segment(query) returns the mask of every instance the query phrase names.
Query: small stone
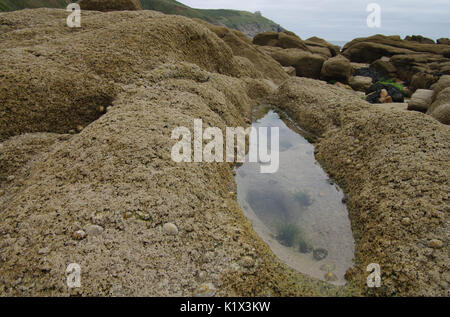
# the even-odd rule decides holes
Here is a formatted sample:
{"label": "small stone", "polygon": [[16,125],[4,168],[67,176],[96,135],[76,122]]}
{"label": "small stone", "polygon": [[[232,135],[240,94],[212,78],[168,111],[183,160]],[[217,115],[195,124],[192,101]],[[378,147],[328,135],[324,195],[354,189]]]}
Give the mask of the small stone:
{"label": "small stone", "polygon": [[212,283],[203,283],[205,284],[201,284],[194,293],[194,297],[211,297],[215,295],[216,291],[216,289]]}
{"label": "small stone", "polygon": [[438,249],[442,248],[444,244],[441,240],[436,239],[432,239],[434,240],[429,241],[428,246],[432,248]]}
{"label": "small stone", "polygon": [[76,133],[76,131],[72,129],[70,131],[69,129],[69,134],[73,134],[72,135]]}
{"label": "small stone", "polygon": [[96,225],[92,225],[88,227],[86,231],[88,236],[96,236],[100,235],[104,231],[103,227]]}
{"label": "small stone", "polygon": [[2,151],[4,147],[4,145],[2,144],[0,144],[0,151]]}
{"label": "small stone", "polygon": [[352,163],[351,159],[347,159],[346,162],[346,164],[350,165]]}
{"label": "small stone", "polygon": [[73,238],[76,240],[81,240],[85,239],[87,235],[85,231],[83,230],[79,230],[77,231],[73,234]]}
{"label": "small stone", "polygon": [[43,255],[48,254],[50,251],[51,250],[47,247],[39,249],[38,254]]}
{"label": "small stone", "polygon": [[178,229],[176,225],[172,223],[166,223],[163,227],[164,233],[168,235],[174,235],[172,236],[178,235]]}
{"label": "small stone", "polygon": [[409,226],[411,223],[411,219],[408,217],[406,217],[402,219],[402,224],[405,226]]}
{"label": "small stone", "polygon": [[318,248],[320,249],[314,249],[313,254],[313,256],[316,261],[320,261],[324,259],[328,256],[328,251],[324,249]]}
{"label": "small stone", "polygon": [[99,112],[104,112],[105,111],[105,107],[103,106],[99,106]]}
{"label": "small stone", "polygon": [[15,176],[13,175],[11,175],[7,177],[8,182],[9,181],[13,181],[15,178]]}
{"label": "small stone", "polygon": [[324,277],[326,281],[333,282],[334,282],[338,280],[337,276],[332,272],[327,272],[329,273],[326,273]]}
{"label": "small stone", "polygon": [[254,267],[255,263],[255,261],[252,257],[248,256],[244,256],[241,261],[241,263],[244,268],[249,268],[247,269]]}

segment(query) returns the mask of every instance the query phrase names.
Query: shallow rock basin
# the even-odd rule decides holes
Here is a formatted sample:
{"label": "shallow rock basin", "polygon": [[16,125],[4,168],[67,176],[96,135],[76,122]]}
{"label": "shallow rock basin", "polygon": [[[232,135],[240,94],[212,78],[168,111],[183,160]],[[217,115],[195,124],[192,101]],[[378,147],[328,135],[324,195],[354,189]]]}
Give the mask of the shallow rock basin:
{"label": "shallow rock basin", "polygon": [[354,241],[343,192],[326,174],[315,159],[313,146],[301,135],[301,131],[286,118],[282,119],[276,112],[267,107],[259,107],[254,113],[253,127],[278,127],[280,134],[280,168],[275,174],[260,174],[260,163],[245,163],[237,169],[236,178],[238,189],[238,201],[245,214],[251,221],[255,231],[268,245],[277,257],[293,269],[313,277],[338,285],[345,284],[345,271],[352,266],[354,251]]}

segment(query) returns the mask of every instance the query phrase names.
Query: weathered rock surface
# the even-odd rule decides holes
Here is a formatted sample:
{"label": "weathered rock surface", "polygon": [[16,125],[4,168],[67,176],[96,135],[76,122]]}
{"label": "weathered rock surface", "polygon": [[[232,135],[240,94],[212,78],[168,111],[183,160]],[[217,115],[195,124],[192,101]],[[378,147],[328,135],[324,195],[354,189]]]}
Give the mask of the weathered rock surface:
{"label": "weathered rock surface", "polygon": [[[390,36],[376,35],[371,37],[356,39],[346,44],[343,50],[343,54],[353,62],[359,62],[372,63],[373,68],[392,78],[399,78],[406,82],[411,83],[410,87],[413,92],[418,89],[427,89],[443,75],[450,74],[450,46],[441,44],[422,44],[427,40],[416,38],[418,41],[410,40],[403,40],[396,36]],[[386,58],[390,58],[389,62]]]}
{"label": "weathered rock surface", "polygon": [[[356,97],[353,93],[313,80],[302,78],[293,78],[280,87],[273,101],[286,112],[304,128],[322,136],[322,141],[316,145],[316,155],[326,169],[333,172],[333,176],[349,195],[348,206],[353,225],[353,232],[360,240],[356,247],[357,265],[348,276],[352,283],[366,287],[366,267],[371,263],[378,263],[382,267],[383,275],[382,287],[367,292],[385,296],[402,294],[436,296],[449,296],[449,291],[444,282],[449,280],[447,265],[450,260],[446,247],[435,249],[426,248],[429,240],[436,239],[443,241],[444,246],[448,240],[448,225],[449,219],[448,207],[443,201],[447,200],[450,189],[448,178],[450,162],[450,128],[419,112],[386,110],[377,106],[372,106]],[[403,226],[402,221],[406,216],[411,219],[409,226]],[[349,151],[349,147],[356,147],[355,151]]]}
{"label": "weathered rock surface", "polygon": [[127,10],[130,11],[139,10],[143,10],[139,0],[112,0],[114,1],[108,0],[79,0],[78,3],[80,6],[81,10],[92,10],[105,12],[112,11],[123,11]]}
{"label": "weathered rock surface", "polygon": [[[172,130],[180,126],[192,127],[194,118],[202,118],[205,125],[218,127],[245,126],[253,106],[273,92],[273,86],[290,78],[278,63],[252,46],[236,33],[226,35],[223,40],[203,24],[178,16],[168,16],[151,11],[107,12],[83,11],[82,30],[69,29],[66,25],[67,11],[52,9],[36,9],[0,14],[4,33],[0,34],[0,67],[2,71],[0,83],[0,136],[2,147],[0,154],[0,174],[3,181],[15,174],[12,182],[0,181],[0,245],[0,295],[5,296],[67,296],[71,294],[64,282],[67,264],[78,263],[82,270],[82,289],[78,290],[82,296],[107,296],[119,293],[123,296],[190,296],[202,287],[196,276],[201,271],[215,287],[218,296],[296,296],[333,295],[359,292],[352,289],[337,289],[293,271],[280,262],[254,232],[235,200],[227,194],[235,187],[230,164],[177,164],[171,160]],[[242,254],[251,255],[261,266],[251,275],[234,269]],[[161,235],[161,225],[174,220],[183,225],[177,236]],[[101,235],[83,238],[82,229],[87,230],[92,223],[103,228]],[[84,127],[78,135],[57,134],[76,129],[77,124]],[[52,252],[39,254],[41,248],[48,248]]]}
{"label": "weathered rock surface", "polygon": [[397,70],[395,66],[390,62],[390,58],[388,57],[383,57],[371,63],[370,67],[376,70],[387,78],[392,78],[396,77],[397,73]]}
{"label": "weathered rock surface", "polygon": [[307,45],[307,46],[312,53],[320,55],[328,59],[329,58],[330,58],[333,56],[329,49],[330,48],[318,46]]}
{"label": "weathered rock surface", "polygon": [[319,79],[321,74],[322,67],[325,61],[325,58],[317,54],[313,54],[299,49],[265,49],[265,51],[283,66],[287,67],[290,66],[294,67],[296,70],[296,75],[300,77],[306,77],[310,78]]}
{"label": "weathered rock surface", "polygon": [[446,88],[450,87],[450,75],[445,75],[441,77],[440,77],[439,81],[432,85],[431,88],[435,92],[435,96],[437,96],[440,92]]}
{"label": "weathered rock surface", "polygon": [[369,89],[372,85],[372,78],[368,77],[358,76],[351,76],[349,80],[349,84],[354,90],[359,91],[365,92],[369,90]]}
{"label": "weathered rock surface", "polygon": [[[417,42],[421,44],[436,44],[436,42],[434,40],[424,37],[420,35],[413,35],[411,36],[406,36],[405,39],[407,41]],[[438,44],[440,44],[439,42]]]}
{"label": "weathered rock surface", "polygon": [[441,123],[449,125],[450,123],[450,87],[448,87],[440,91],[439,91],[434,101],[428,109],[427,113],[433,117]]}
{"label": "weathered rock surface", "polygon": [[305,40],[305,42],[308,47],[314,46],[319,47],[326,47],[329,49],[332,56],[335,56],[339,54],[341,49],[339,46],[332,44],[321,38],[317,37],[312,37]]}
{"label": "weathered rock surface", "polygon": [[270,46],[279,47],[285,49],[294,48],[303,50],[309,52],[309,50],[304,41],[292,32],[274,32],[268,31],[270,32],[264,32],[257,35],[253,38],[253,44],[263,46]]}
{"label": "weathered rock surface", "polygon": [[434,96],[435,92],[433,90],[419,89],[412,95],[410,102],[409,100],[408,105],[408,110],[418,111],[422,112],[426,112],[433,101]]}
{"label": "weathered rock surface", "polygon": [[321,72],[321,79],[327,81],[332,80],[341,81],[346,83],[351,75],[351,70],[352,70],[350,62],[348,59],[341,55],[336,56],[325,61],[322,67]]}
{"label": "weathered rock surface", "polygon": [[399,36],[393,36],[375,35],[370,37],[354,39],[354,40],[346,44],[343,49],[343,54],[352,61],[357,62],[362,62],[371,63],[384,56],[388,57],[399,54],[422,53],[428,53],[434,55],[440,55],[446,57],[450,57],[450,46],[437,44],[423,44],[415,42],[402,40]]}
{"label": "weathered rock surface", "polygon": [[437,40],[437,44],[450,45],[450,39],[448,38],[441,38]]}
{"label": "weathered rock surface", "polygon": [[[83,30],[70,29],[65,26],[66,10],[38,9],[1,14],[0,55],[0,103],[1,177],[16,176],[9,182],[0,181],[0,280],[0,295],[5,296],[69,296],[70,292],[65,284],[65,271],[69,263],[78,263],[83,271],[81,296],[214,296],[298,296],[387,295],[450,295],[443,282],[448,281],[447,225],[449,220],[444,201],[448,198],[449,128],[420,113],[381,110],[368,104],[354,93],[315,80],[289,77],[278,63],[236,33],[230,34],[190,19],[147,11],[101,13],[92,11],[83,12]],[[192,127],[194,118],[202,118],[205,125],[214,127],[245,126],[253,107],[273,94],[276,84],[282,84],[272,101],[285,110],[304,128],[321,136],[317,145],[318,157],[350,195],[348,203],[354,231],[358,239],[356,258],[357,267],[349,285],[339,288],[302,275],[281,263],[255,233],[230,192],[237,191],[229,164],[177,164],[171,160],[171,132],[178,126]],[[365,267],[374,261],[383,267],[383,288],[367,290]],[[106,229],[98,236],[75,239],[74,233],[93,224]],[[256,259],[258,268],[250,273],[238,266],[243,255]],[[181,225],[177,236],[161,235],[161,226],[171,221]],[[442,241],[442,248],[431,249],[426,246],[434,239]],[[77,135],[62,134],[79,126],[83,127]],[[412,222],[405,228],[400,222],[409,216]]]}
{"label": "weathered rock surface", "polygon": [[211,24],[199,19],[193,19],[196,21],[204,25],[217,35],[221,39],[232,49],[233,53],[237,58],[239,64],[243,63],[247,67],[242,67],[242,70],[247,72],[247,76],[255,78],[258,77],[262,77],[273,80],[277,85],[287,79],[287,76],[277,64],[273,62],[271,56],[268,56],[252,44],[251,40],[241,32],[223,27]]}

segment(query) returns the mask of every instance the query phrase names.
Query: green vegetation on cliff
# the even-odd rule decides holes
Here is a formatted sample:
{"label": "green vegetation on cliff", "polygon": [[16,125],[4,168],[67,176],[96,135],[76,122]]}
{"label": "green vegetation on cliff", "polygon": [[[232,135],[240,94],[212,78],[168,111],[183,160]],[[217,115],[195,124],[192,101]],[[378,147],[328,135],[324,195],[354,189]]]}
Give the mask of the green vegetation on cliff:
{"label": "green vegetation on cliff", "polygon": [[239,30],[249,35],[254,35],[257,33],[270,30],[277,31],[279,27],[279,25],[257,13],[253,13],[244,11],[219,9],[215,10],[197,9],[191,8],[175,0],[140,0],[144,9],[160,11],[166,14],[174,14],[186,16],[192,18],[199,18],[214,24],[223,25],[230,28]]}

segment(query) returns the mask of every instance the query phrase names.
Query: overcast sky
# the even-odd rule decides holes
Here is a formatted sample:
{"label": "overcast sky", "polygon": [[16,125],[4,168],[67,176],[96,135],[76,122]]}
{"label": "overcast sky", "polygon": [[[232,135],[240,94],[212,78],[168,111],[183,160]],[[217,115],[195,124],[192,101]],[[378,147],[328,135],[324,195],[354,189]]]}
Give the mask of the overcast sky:
{"label": "overcast sky", "polygon": [[[450,0],[357,0],[179,0],[180,2],[195,8],[206,8],[215,9],[220,8],[253,11],[261,11],[263,15],[279,24],[283,27],[296,33],[305,39],[315,35],[329,40],[350,40],[357,37],[367,36],[379,33],[387,35],[399,35],[404,36],[414,34],[418,34],[435,39],[442,37],[450,38]],[[368,28],[366,20],[369,14],[366,9],[369,3],[378,3],[381,8],[381,28]]]}

